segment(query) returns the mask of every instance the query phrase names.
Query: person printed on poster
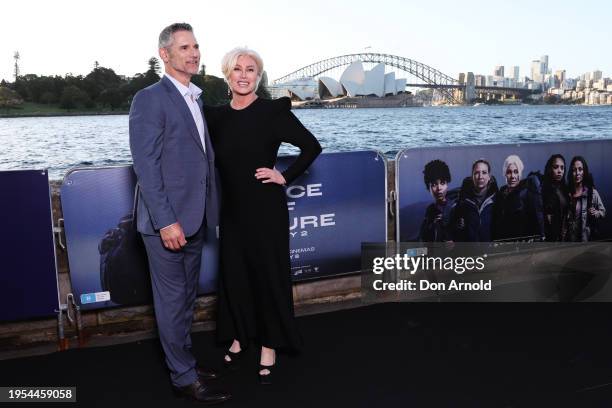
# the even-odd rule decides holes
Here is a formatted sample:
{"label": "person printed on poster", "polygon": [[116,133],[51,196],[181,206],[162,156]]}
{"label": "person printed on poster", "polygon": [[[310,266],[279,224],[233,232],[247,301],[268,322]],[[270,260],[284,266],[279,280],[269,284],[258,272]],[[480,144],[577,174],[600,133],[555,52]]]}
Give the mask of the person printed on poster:
{"label": "person printed on poster", "polygon": [[493,240],[530,241],[540,241],[544,235],[544,222],[540,175],[533,172],[523,179],[524,163],[518,155],[512,154],[505,159],[503,165],[503,173],[506,179],[506,183],[496,195],[493,210],[494,225],[493,230]]}
{"label": "person printed on poster", "polygon": [[451,182],[451,174],[448,166],[444,161],[438,160],[434,160],[427,163],[423,171],[425,187],[431,194],[433,201],[426,209],[424,218],[420,228],[419,240],[423,242],[450,242],[454,241],[454,232],[451,223],[451,211],[455,207],[458,194],[458,189],[448,190],[449,183]]}
{"label": "person printed on poster", "polygon": [[566,239],[568,241],[579,242],[590,241],[598,238],[598,231],[597,227],[598,221],[605,217],[606,210],[599,194],[595,186],[594,180],[586,161],[582,156],[576,156],[572,158],[567,176],[567,182],[569,193],[568,228]]}
{"label": "person printed on poster", "polygon": [[477,159],[472,166],[472,176],[464,178],[461,188],[458,201],[451,217],[454,221],[457,231],[456,240],[460,242],[490,242],[492,238],[493,212],[493,206],[498,189],[495,178],[490,173],[491,167],[489,162],[484,159]]}

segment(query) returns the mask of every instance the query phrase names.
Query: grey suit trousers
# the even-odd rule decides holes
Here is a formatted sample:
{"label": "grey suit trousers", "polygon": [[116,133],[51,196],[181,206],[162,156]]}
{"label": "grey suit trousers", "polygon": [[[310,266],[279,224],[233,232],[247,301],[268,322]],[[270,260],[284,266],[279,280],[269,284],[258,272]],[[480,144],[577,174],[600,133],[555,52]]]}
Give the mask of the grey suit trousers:
{"label": "grey suit trousers", "polygon": [[206,227],[204,222],[198,232],[193,236],[186,238],[188,242],[181,250],[176,252],[166,249],[163,245],[160,236],[141,234],[147,251],[151,276],[155,315],[161,342],[173,385],[180,387],[193,383],[197,378],[195,367],[197,362],[191,351],[191,330],[200,271],[202,251],[205,238]]}

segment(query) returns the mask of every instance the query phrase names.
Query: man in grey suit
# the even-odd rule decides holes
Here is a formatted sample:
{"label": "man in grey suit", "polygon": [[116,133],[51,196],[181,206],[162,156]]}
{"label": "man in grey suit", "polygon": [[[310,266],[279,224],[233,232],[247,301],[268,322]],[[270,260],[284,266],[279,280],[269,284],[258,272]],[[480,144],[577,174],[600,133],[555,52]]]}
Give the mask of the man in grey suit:
{"label": "man in grey suit", "polygon": [[207,229],[215,229],[218,223],[218,196],[213,151],[199,97],[202,91],[190,82],[192,76],[198,72],[200,59],[199,47],[190,24],[178,23],[166,27],[159,36],[159,54],[164,63],[165,73],[159,82],[138,92],[132,102],[129,119],[130,146],[134,170],[138,180],[137,227],[145,243],[151,275],[155,312],[161,342],[175,392],[208,403],[222,402],[230,398],[229,394],[210,388],[205,381],[218,377],[215,371],[198,367],[191,351],[191,331],[203,246]]}

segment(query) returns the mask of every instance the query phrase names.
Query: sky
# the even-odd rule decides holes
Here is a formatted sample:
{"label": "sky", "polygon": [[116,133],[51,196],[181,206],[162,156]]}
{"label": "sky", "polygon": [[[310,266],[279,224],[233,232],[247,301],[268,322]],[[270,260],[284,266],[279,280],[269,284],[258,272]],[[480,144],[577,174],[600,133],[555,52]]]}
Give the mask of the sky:
{"label": "sky", "polygon": [[547,54],[551,70],[565,69],[570,78],[597,69],[612,77],[612,25],[608,22],[612,11],[612,3],[604,0],[583,0],[579,3],[561,0],[536,2],[523,0],[509,2],[470,0],[411,1],[387,0],[368,1],[316,0],[295,2],[275,0],[244,0],[119,1],[57,0],[52,2],[23,0],[3,3],[0,31],[0,79],[13,80],[13,53],[19,50],[21,74],[56,75],[85,75],[92,70],[95,61],[121,75],[129,76],[146,71],[148,58],[158,55],[157,38],[162,28],[174,22],[189,22],[202,49],[202,60],[209,74],[221,76],[220,61],[224,53],[237,46],[248,46],[262,54],[268,77],[272,80],[319,60],[356,52],[379,52],[409,58],[433,67],[455,78],[459,72],[492,75],[495,65],[520,66],[520,76],[530,75],[531,61]]}

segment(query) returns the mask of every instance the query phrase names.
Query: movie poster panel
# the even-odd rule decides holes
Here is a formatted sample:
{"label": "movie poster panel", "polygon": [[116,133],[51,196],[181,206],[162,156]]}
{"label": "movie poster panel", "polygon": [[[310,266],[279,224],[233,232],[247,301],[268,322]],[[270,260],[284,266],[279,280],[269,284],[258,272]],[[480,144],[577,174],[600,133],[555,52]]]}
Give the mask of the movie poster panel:
{"label": "movie poster panel", "polygon": [[[121,305],[131,305],[152,303],[151,287],[145,249],[140,236],[136,229],[133,217],[134,197],[136,178],[131,166],[120,167],[75,169],[68,173],[63,181],[61,192],[65,231],[73,292],[85,310]],[[215,290],[218,265],[218,243],[215,231],[209,231],[209,236],[204,248],[198,294],[209,293]]]}
{"label": "movie poster panel", "polygon": [[[377,151],[360,151],[355,152],[332,153],[320,155],[306,173],[292,183],[286,190],[289,212],[290,256],[294,281],[359,271],[361,267],[361,242],[386,242],[386,224],[386,159]],[[279,158],[276,167],[282,171],[296,158],[288,156]]]}
{"label": "movie poster panel", "polygon": [[2,194],[0,201],[0,224],[4,230],[0,237],[0,321],[11,321],[54,316],[59,308],[58,286],[50,193],[47,170],[0,171],[0,187]]}
{"label": "movie poster panel", "polygon": [[447,241],[464,242],[518,241],[523,242],[579,242],[612,239],[612,223],[606,208],[612,207],[612,167],[609,162],[612,155],[612,140],[504,145],[461,146],[404,150],[398,153],[396,164],[397,210],[397,240],[402,241],[443,242]]}
{"label": "movie poster panel", "polygon": [[[286,189],[289,212],[290,256],[294,281],[360,271],[361,242],[384,242],[386,238],[386,164],[383,156],[373,151],[356,152],[324,154],[318,157],[307,172]],[[132,219],[136,178],[131,167],[80,169],[72,170],[64,180],[61,192],[73,292],[85,309],[151,303],[150,280],[144,247]],[[214,231],[209,231],[209,236],[204,249],[199,294],[215,291],[218,268],[218,241]],[[296,157],[286,156],[278,159],[277,168],[281,170],[287,167]]]}

